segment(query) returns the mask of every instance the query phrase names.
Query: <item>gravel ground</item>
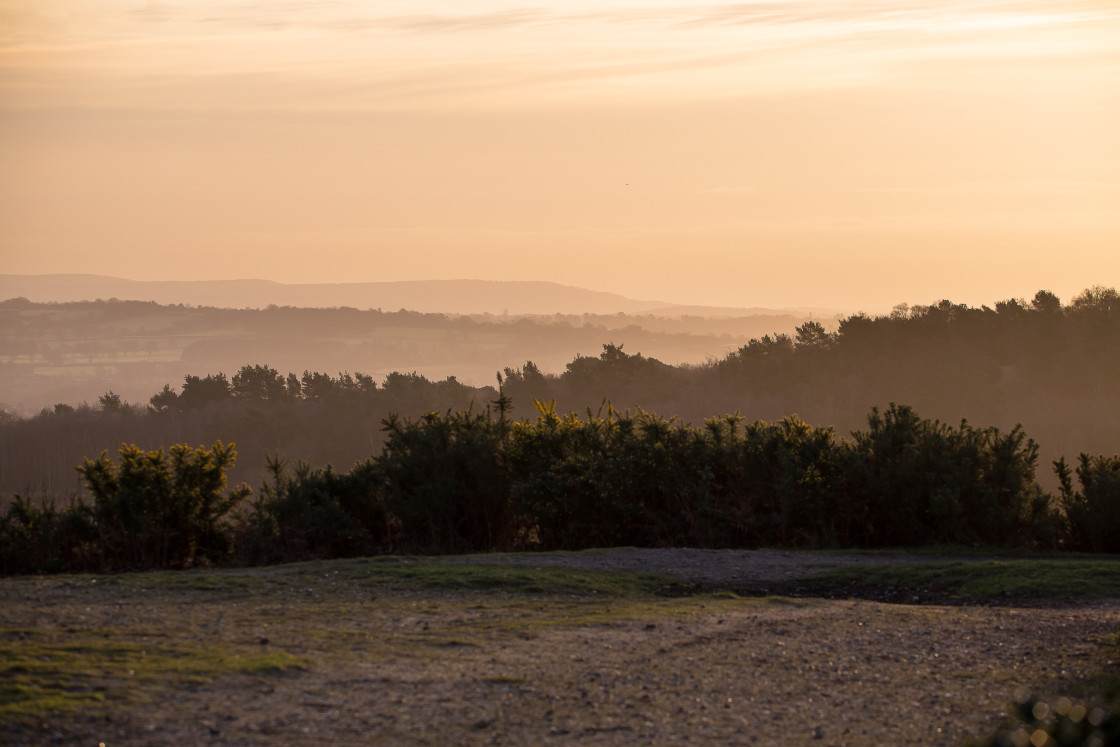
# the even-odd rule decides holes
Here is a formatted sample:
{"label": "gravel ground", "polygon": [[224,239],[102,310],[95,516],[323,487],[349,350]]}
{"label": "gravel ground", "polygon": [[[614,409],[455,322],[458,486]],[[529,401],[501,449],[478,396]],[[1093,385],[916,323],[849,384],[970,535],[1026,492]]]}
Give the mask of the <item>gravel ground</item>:
{"label": "gravel ground", "polygon": [[[1024,687],[1047,695],[1067,690],[1079,680],[1116,665],[1102,640],[1120,630],[1120,605],[1106,604],[1070,609],[911,606],[854,600],[701,597],[634,603],[475,593],[401,592],[372,596],[353,584],[325,578],[311,589],[279,588],[217,598],[195,591],[128,592],[86,587],[77,590],[49,581],[1,586],[9,602],[0,609],[0,626],[36,625],[63,640],[82,628],[122,630],[121,637],[162,645],[211,639],[215,645],[276,648],[311,661],[304,670],[266,677],[226,676],[192,687],[125,693],[98,710],[3,726],[0,737],[13,744],[168,745],[401,744],[405,745],[668,744],[955,745],[990,732]],[[623,550],[600,553],[508,557],[503,560],[670,572],[703,584],[742,579],[751,584],[787,581],[808,572],[850,562],[899,562],[896,557],[675,550]]]}

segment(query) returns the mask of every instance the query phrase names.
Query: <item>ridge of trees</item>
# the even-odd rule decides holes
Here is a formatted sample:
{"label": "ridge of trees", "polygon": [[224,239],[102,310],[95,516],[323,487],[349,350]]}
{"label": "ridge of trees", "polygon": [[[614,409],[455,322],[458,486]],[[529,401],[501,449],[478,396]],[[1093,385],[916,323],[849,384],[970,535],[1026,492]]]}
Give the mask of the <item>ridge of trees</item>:
{"label": "ridge of trees", "polygon": [[[635,386],[653,389],[681,384],[699,375],[714,373],[724,380],[746,373],[753,380],[786,361],[800,360],[809,364],[836,363],[847,357],[860,357],[871,348],[887,349],[905,347],[907,353],[920,346],[994,348],[994,360],[1011,365],[1032,351],[1028,342],[1059,345],[1058,353],[1079,353],[1080,343],[1114,355],[1120,339],[1120,296],[1115,289],[1095,286],[1076,296],[1067,307],[1050,291],[1039,291],[1030,302],[1013,299],[996,303],[994,307],[973,308],[945,300],[930,306],[897,306],[890,315],[871,318],[860,313],[840,320],[838,331],[829,333],[820,322],[808,321],[797,327],[794,336],[779,333],[752,339],[720,360],[697,366],[672,366],[658,360],[624,352],[624,346],[606,342],[599,357],[576,356],[561,374],[544,374],[531,360],[518,368],[503,369],[512,396],[531,394],[529,401],[551,395],[569,399],[589,389],[592,398],[601,399],[603,393],[634,392]],[[178,394],[168,384],[151,398],[148,408],[157,413],[198,409],[230,398],[258,402],[314,400],[351,393],[374,393],[380,387],[369,374],[341,372],[335,378],[323,372],[281,373],[267,364],[245,365],[229,380],[224,373],[186,376]],[[419,374],[389,373],[380,389],[384,392],[434,384]],[[120,412],[118,400],[100,403],[103,411]],[[489,388],[467,387],[489,396]],[[458,384],[452,375],[446,382]]]}

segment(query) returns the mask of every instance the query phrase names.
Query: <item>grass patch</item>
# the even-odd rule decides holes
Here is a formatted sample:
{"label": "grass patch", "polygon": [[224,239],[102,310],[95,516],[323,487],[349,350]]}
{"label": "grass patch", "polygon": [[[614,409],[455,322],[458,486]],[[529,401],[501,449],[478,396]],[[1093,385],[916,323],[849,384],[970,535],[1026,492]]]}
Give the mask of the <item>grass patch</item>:
{"label": "grass patch", "polygon": [[637,598],[686,596],[698,590],[698,586],[670,576],[623,570],[614,571],[546,566],[452,563],[413,557],[389,557],[356,560],[318,561],[253,569],[199,572],[171,572],[136,574],[122,582],[130,586],[152,587],[170,590],[242,593],[257,590],[295,586],[302,588],[325,588],[338,583],[379,586],[399,591],[454,591],[499,592],[504,594]]}
{"label": "grass patch", "polygon": [[174,644],[109,639],[91,631],[71,634],[7,631],[0,639],[0,719],[22,719],[40,717],[50,712],[71,711],[106,702],[127,700],[129,691],[147,693],[180,685],[198,685],[216,677],[235,674],[258,675],[276,674],[305,666],[304,660],[284,652],[266,652]]}
{"label": "grass patch", "polygon": [[103,577],[71,576],[78,584],[105,585],[131,591],[203,592],[216,597],[295,587],[319,591],[338,584],[381,587],[396,591],[490,592],[517,595],[635,598],[672,597],[686,596],[697,591],[697,586],[669,576],[633,571],[615,571],[545,566],[454,563],[444,563],[437,559],[414,557],[388,556],[372,558],[305,562],[270,567],[201,571],[168,571],[125,574]]}
{"label": "grass patch", "polygon": [[902,600],[916,596],[923,601],[954,601],[982,603],[1084,601],[1120,597],[1120,562],[1113,560],[1043,560],[1033,559],[882,565],[856,565],[815,574],[799,581],[803,590],[832,596],[843,595]]}

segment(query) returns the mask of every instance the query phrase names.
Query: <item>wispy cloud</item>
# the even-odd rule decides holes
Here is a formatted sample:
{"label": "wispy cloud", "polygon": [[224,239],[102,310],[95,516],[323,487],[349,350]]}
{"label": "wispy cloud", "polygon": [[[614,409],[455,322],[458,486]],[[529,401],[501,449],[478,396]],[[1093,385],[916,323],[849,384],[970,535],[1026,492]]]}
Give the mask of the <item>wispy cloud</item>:
{"label": "wispy cloud", "polygon": [[[534,5],[483,0],[465,8],[438,0],[369,3],[356,0],[178,3],[153,1],[141,6],[122,0],[76,6],[64,0],[39,0],[31,5],[0,0],[0,106],[66,105],[102,90],[113,101],[135,84],[137,98],[151,93],[150,80],[160,79],[177,107],[213,106],[212,97],[190,98],[222,76],[228,85],[262,76],[287,80],[287,88],[314,107],[426,106],[519,105],[549,100],[689,99],[850,88],[920,87],[928,74],[958,76],[965,87],[971,78],[946,65],[978,60],[1026,62],[1039,56],[1097,59],[1120,70],[1120,5],[1101,1],[987,0],[906,3],[805,0],[711,4],[621,0],[605,8],[590,0]],[[245,107],[277,107],[282,85],[246,88],[239,95]],[[41,73],[21,77],[18,86],[11,75],[16,69]]]}
{"label": "wispy cloud", "polygon": [[33,4],[0,3],[0,44],[9,45],[35,36],[52,37],[58,42],[121,39],[133,36],[193,37],[199,26],[214,34],[252,30],[302,32],[349,32],[392,31],[415,35],[488,32],[562,26],[570,32],[598,34],[603,31],[638,30],[653,37],[692,30],[801,28],[804,33],[840,35],[878,30],[919,30],[930,33],[1006,28],[1120,18],[1120,8],[1113,2],[1071,0],[1058,4],[1044,0],[976,0],[972,2],[865,2],[810,0],[700,5],[676,2],[620,3],[604,11],[600,3],[558,3],[528,6],[498,2],[472,4],[470,11],[448,12],[446,2],[410,3],[368,3],[349,0],[205,3],[196,5],[155,2],[114,12],[111,4],[99,13],[96,5],[77,9],[60,0],[41,0]]}

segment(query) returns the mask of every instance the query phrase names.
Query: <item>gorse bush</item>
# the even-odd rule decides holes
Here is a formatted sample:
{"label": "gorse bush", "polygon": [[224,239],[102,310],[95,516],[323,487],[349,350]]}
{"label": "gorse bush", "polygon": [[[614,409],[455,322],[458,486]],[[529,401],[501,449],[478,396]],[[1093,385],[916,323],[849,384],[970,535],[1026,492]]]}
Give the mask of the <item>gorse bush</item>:
{"label": "gorse bush", "polygon": [[53,504],[38,506],[32,500],[16,495],[0,520],[0,574],[44,572],[80,571],[98,567],[100,551],[97,529],[92,510],[86,505],[75,503],[63,509],[56,509]]}
{"label": "gorse bush", "polygon": [[380,474],[372,459],[357,465],[347,474],[337,474],[331,466],[315,469],[307,462],[297,462],[290,474],[286,463],[276,455],[267,459],[271,480],[262,485],[260,493],[238,517],[236,558],[243,563],[257,564],[327,557],[341,557],[382,554],[394,551],[399,541],[399,525],[386,508],[382,495]]}
{"label": "gorse bush", "polygon": [[920,418],[911,408],[892,404],[883,415],[874,409],[868,418],[868,431],[854,433],[846,483],[846,509],[861,519],[847,539],[863,546],[914,545],[930,543],[1001,544],[1042,540],[1045,536],[1046,515],[1050,502],[1034,481],[1039,447],[1017,427],[1005,434],[995,428],[977,429],[964,422],[958,427]]}
{"label": "gorse bush", "polygon": [[558,416],[552,404],[542,406],[537,422],[514,424],[509,446],[514,489],[511,498],[535,545],[550,549],[618,545],[676,545],[729,546],[821,544],[820,525],[828,508],[822,487],[833,472],[837,446],[831,429],[814,428],[793,417],[774,424],[756,423],[742,428],[738,417],[711,420],[699,430],[640,410],[633,415],[608,409],[606,416],[589,414],[582,420],[573,414]]}
{"label": "gorse bush", "polygon": [[375,460],[382,482],[386,505],[401,522],[403,546],[410,551],[449,553],[507,549],[515,544],[516,525],[510,500],[510,473],[505,456],[506,422],[501,418],[495,419],[488,413],[467,412],[440,414],[430,413],[415,421],[390,418],[384,422],[388,437],[381,456]]}
{"label": "gorse bush", "polygon": [[738,468],[719,489],[730,497],[727,513],[735,516],[745,545],[815,546],[835,544],[842,528],[837,521],[843,518],[838,512],[836,487],[841,481],[846,444],[837,440],[831,428],[812,427],[795,416],[771,424],[758,422],[746,425],[740,437],[731,429],[716,456],[729,460]]}
{"label": "gorse bush", "polygon": [[534,423],[514,423],[507,446],[511,476],[511,500],[524,531],[521,540],[547,549],[570,549],[593,546],[677,544],[688,534],[678,520],[691,512],[703,513],[706,507],[692,500],[699,491],[688,484],[701,476],[688,459],[693,434],[672,422],[640,411],[634,416],[609,410],[606,418],[590,414],[583,421],[574,415],[558,416],[553,405],[540,405],[540,418]]}
{"label": "gorse bush", "polygon": [[219,441],[209,449],[178,444],[165,450],[144,451],[134,445],[121,446],[117,464],[104,452],[95,460],[86,459],[78,468],[94,498],[92,510],[98,532],[101,561],[106,569],[166,568],[187,567],[215,562],[231,550],[232,530],[222,519],[252,491],[245,484],[226,493],[226,471],[237,459],[234,444],[224,445]]}
{"label": "gorse bush", "polygon": [[93,498],[92,504],[76,502],[60,510],[51,505],[39,506],[17,495],[0,521],[0,571],[7,573],[46,571],[106,571],[207,566],[229,559],[235,537],[232,513],[252,491],[246,484],[227,491],[226,473],[236,460],[235,446],[218,441],[210,448],[177,444],[165,450],[144,451],[135,445],[122,445],[115,461],[105,451],[96,459],[86,459],[77,467]]}
{"label": "gorse bush", "polygon": [[1033,481],[1038,447],[1017,428],[1004,435],[994,428],[977,430],[964,423],[958,428],[920,418],[910,408],[892,405],[885,413],[871,412],[868,429],[849,442],[838,439],[832,429],[810,426],[796,417],[744,425],[737,416],[711,420],[698,430],[639,411],[635,416],[608,411],[607,416],[558,416],[552,406],[544,406],[536,423],[515,423],[509,445],[514,504],[539,547],[568,548],[615,544],[693,544],[709,546],[910,546],[936,543],[1047,544],[1054,515],[1048,498]]}
{"label": "gorse bush", "polygon": [[1054,463],[1054,468],[1060,482],[1060,500],[1068,525],[1067,537],[1070,549],[1098,552],[1120,553],[1120,456],[1105,457],[1081,454],[1076,471],[1081,487],[1081,491],[1074,491],[1069,467],[1063,458]]}
{"label": "gorse bush", "polygon": [[832,428],[813,427],[796,417],[747,424],[737,416],[712,419],[699,428],[643,411],[621,413],[609,407],[581,416],[557,413],[554,404],[539,404],[535,421],[508,421],[509,401],[500,387],[494,409],[428,413],[417,419],[390,417],[384,421],[386,440],[381,452],[343,473],[297,461],[292,470],[277,456],[269,458],[269,477],[251,502],[247,485],[226,492],[225,471],[237,456],[232,444],[193,449],[183,444],[155,452],[122,446],[117,464],[105,454],[79,465],[94,501],[57,510],[17,499],[2,518],[0,561],[4,572],[186,567],[222,562],[263,563],[396,552],[451,553],[522,549],[575,549],[617,545],[723,547],[909,547],[946,543],[1120,552],[1120,457],[1080,456],[1075,476],[1062,459],[1054,465],[1062,486],[1057,500],[1043,492],[1035,481],[1038,446],[1017,427],[1008,432],[923,419],[910,407],[895,405],[869,413],[867,429],[841,440]]}

